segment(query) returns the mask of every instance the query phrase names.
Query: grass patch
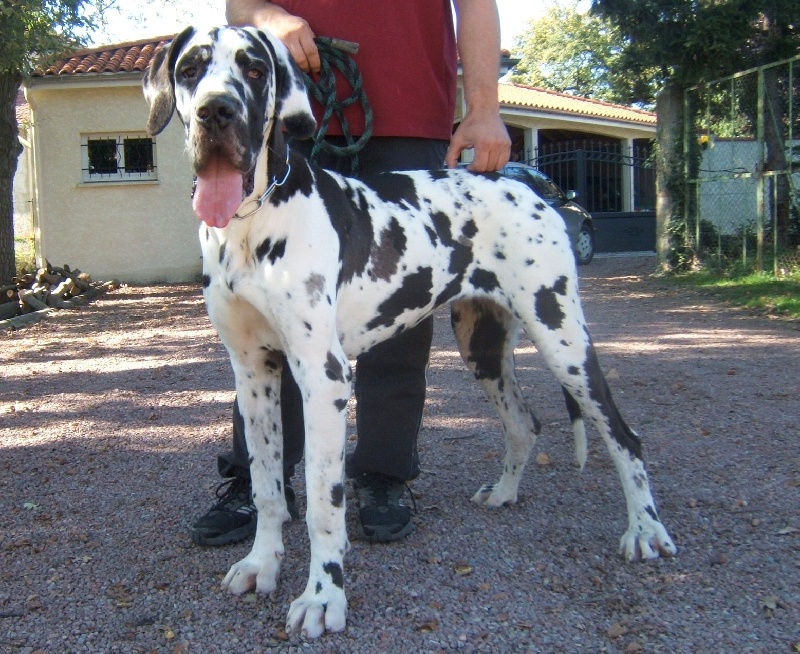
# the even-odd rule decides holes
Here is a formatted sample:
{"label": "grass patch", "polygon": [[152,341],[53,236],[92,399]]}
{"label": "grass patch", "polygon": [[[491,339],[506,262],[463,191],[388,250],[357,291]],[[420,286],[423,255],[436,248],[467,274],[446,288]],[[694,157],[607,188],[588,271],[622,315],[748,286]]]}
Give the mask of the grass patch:
{"label": "grass patch", "polygon": [[796,271],[787,276],[777,277],[767,273],[723,274],[706,271],[700,271],[676,276],[673,279],[675,283],[689,285],[709,292],[718,298],[731,305],[789,318],[800,319],[800,272]]}
{"label": "grass patch", "polygon": [[18,275],[28,272],[33,272],[36,268],[34,250],[34,242],[33,237],[21,237],[15,236],[14,243],[15,260],[16,270]]}

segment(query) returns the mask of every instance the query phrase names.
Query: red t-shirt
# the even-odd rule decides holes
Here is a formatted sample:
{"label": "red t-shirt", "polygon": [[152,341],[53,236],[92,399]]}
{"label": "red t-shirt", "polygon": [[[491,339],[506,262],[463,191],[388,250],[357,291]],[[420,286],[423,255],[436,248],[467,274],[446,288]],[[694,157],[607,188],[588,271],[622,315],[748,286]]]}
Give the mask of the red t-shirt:
{"label": "red t-shirt", "polygon": [[[451,137],[455,105],[457,77],[457,51],[450,0],[275,0],[275,4],[306,20],[316,35],[339,38],[359,43],[359,52],[353,57],[362,75],[364,88],[374,113],[373,135],[432,138],[446,140]],[[363,131],[363,112],[357,104],[347,110],[346,116],[353,134],[360,135]],[[342,134],[338,121],[332,119],[328,134]],[[350,86],[338,79],[336,89],[347,89],[341,95],[349,94]],[[315,106],[318,119],[322,112]]]}

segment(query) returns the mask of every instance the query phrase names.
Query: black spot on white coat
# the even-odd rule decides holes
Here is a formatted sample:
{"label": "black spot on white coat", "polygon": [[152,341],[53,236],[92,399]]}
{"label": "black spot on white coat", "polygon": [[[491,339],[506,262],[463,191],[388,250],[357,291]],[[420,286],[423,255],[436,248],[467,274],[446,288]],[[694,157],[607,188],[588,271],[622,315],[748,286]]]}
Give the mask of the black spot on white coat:
{"label": "black spot on white coat", "polygon": [[391,327],[399,317],[407,310],[419,309],[428,306],[432,300],[432,269],[428,267],[419,267],[416,272],[406,275],[403,279],[401,287],[394,292],[389,298],[380,304],[378,315],[366,324],[368,330],[381,326]]}
{"label": "black spot on white coat", "polygon": [[397,273],[398,263],[406,252],[407,240],[404,229],[400,225],[396,218],[392,217],[388,226],[381,231],[379,241],[373,244],[371,249],[370,260],[371,265],[370,276],[373,280],[380,279],[388,281]]}
{"label": "black spot on white coat", "polygon": [[552,287],[541,286],[539,290],[535,293],[535,309],[538,320],[552,331],[558,329],[562,326],[565,316],[557,296],[566,296],[567,278],[561,276]]}
{"label": "black spot on white coat", "polygon": [[333,381],[345,382],[345,378],[342,365],[338,359],[330,352],[328,352],[325,367],[325,375]]}
{"label": "black spot on white coat", "polygon": [[340,564],[333,562],[328,562],[323,565],[323,569],[331,578],[332,583],[338,587],[343,589],[344,585],[343,572]]}
{"label": "black spot on white coat", "polygon": [[373,226],[366,200],[362,194],[342,190],[333,177],[324,170],[316,169],[318,190],[325,206],[331,224],[338,236],[339,244],[339,258],[341,265],[337,287],[349,282],[355,277],[362,275],[368,263],[373,239]]}
{"label": "black spot on white coat", "polygon": [[335,507],[341,507],[343,503],[344,497],[344,488],[342,484],[338,483],[333,486],[331,490],[331,504]]}

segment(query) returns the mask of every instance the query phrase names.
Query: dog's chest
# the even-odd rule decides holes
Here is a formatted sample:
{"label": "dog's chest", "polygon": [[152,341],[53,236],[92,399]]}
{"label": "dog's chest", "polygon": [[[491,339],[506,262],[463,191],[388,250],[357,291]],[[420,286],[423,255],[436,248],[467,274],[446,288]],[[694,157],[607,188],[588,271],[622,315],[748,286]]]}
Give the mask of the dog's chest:
{"label": "dog's chest", "polygon": [[330,244],[329,239],[305,238],[303,229],[288,230],[279,216],[272,216],[275,220],[256,222],[233,222],[224,230],[201,228],[200,237],[203,255],[203,266],[205,294],[208,302],[227,304],[244,300],[270,321],[272,316],[300,303],[313,305],[319,296],[334,296],[338,248]]}
{"label": "dog's chest", "polygon": [[204,285],[223,297],[239,295],[259,280],[259,286],[265,286],[262,280],[270,275],[274,263],[283,256],[286,244],[285,239],[262,237],[254,244],[253,237],[243,230],[237,230],[234,226],[222,231],[203,227],[200,231],[200,237],[203,261]]}

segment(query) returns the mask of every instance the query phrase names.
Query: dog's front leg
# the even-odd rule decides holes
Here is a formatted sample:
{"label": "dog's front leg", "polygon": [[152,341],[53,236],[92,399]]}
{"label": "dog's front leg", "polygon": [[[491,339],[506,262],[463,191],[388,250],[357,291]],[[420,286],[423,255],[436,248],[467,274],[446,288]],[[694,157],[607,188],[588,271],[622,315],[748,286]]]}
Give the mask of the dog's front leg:
{"label": "dog's front leg", "polygon": [[244,420],[246,441],[249,453],[253,500],[257,510],[257,529],[254,543],[250,553],[243,559],[232,566],[222,583],[223,587],[238,595],[253,589],[260,593],[270,593],[276,589],[284,550],[282,539],[282,523],[289,519],[284,495],[282,460],[283,447],[280,408],[280,378],[282,362],[278,352],[255,347],[249,349],[240,357],[232,356],[236,381],[237,400]]}
{"label": "dog's front leg", "polygon": [[307,519],[311,551],[309,580],[303,594],[292,602],[287,619],[287,631],[301,631],[305,637],[318,638],[326,631],[336,632],[345,629],[347,604],[344,589],[343,557],[348,547],[345,523],[344,464],[347,402],[349,398],[352,374],[348,361],[337,341],[321,360],[292,362],[292,370],[303,394],[306,440],[305,449],[307,500]]}

